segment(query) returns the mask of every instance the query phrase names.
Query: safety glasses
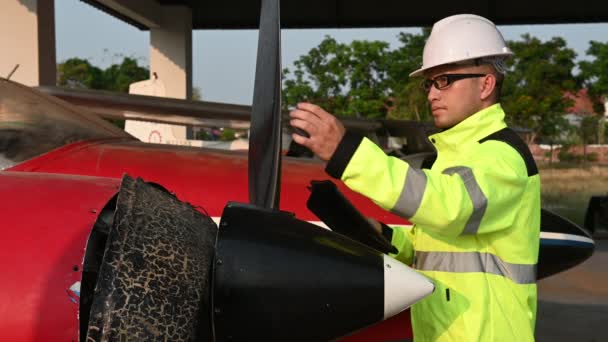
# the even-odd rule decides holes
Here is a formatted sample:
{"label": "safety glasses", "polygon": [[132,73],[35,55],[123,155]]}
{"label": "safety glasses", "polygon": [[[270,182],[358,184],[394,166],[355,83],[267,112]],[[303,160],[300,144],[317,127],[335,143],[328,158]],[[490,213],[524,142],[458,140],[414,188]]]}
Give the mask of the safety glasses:
{"label": "safety glasses", "polygon": [[454,82],[458,80],[470,78],[476,78],[486,76],[486,74],[443,74],[431,79],[426,79],[422,81],[421,86],[425,92],[429,92],[432,86],[439,90],[442,90],[447,88]]}

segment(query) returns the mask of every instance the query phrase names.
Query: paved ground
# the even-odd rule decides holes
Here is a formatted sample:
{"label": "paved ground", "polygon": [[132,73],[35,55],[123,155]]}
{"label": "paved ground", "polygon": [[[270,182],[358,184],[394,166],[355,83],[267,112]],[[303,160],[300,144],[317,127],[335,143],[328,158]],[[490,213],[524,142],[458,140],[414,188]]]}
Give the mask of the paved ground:
{"label": "paved ground", "polygon": [[594,255],[584,263],[568,271],[543,280],[539,282],[539,303],[536,335],[538,341],[598,342],[603,341],[608,341],[608,239],[596,240],[596,249]]}

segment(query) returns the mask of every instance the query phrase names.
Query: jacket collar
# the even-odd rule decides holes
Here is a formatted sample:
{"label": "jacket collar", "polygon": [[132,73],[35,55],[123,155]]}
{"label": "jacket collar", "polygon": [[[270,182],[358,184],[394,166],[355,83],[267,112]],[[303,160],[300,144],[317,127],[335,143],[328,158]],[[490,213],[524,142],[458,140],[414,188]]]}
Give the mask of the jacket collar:
{"label": "jacket collar", "polygon": [[456,151],[460,150],[466,145],[477,142],[490,134],[506,127],[504,120],[505,114],[500,104],[497,103],[478,112],[470,116],[456,125],[439,133],[434,134],[428,137],[434,144],[438,151],[445,150],[452,150]]}

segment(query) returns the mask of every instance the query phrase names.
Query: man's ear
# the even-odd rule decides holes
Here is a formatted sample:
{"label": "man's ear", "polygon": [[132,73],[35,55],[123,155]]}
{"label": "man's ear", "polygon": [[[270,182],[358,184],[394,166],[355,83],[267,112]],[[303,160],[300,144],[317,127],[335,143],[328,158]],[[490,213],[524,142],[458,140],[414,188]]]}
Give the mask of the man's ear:
{"label": "man's ear", "polygon": [[480,98],[483,102],[484,101],[490,98],[492,95],[496,86],[496,77],[493,73],[489,73],[484,77],[483,77],[480,83],[481,92],[480,94]]}

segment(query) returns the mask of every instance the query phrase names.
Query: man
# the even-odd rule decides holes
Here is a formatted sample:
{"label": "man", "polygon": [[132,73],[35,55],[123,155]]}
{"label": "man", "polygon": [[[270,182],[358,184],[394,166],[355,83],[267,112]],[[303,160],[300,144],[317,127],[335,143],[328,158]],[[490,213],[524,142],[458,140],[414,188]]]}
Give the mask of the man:
{"label": "man", "polygon": [[527,147],[504,122],[504,113],[498,101],[505,70],[503,60],[512,54],[494,24],[485,18],[473,15],[455,15],[435,23],[424,49],[422,68],[409,75],[424,77],[423,85],[432,109],[434,124],[443,131],[429,137],[437,150],[437,158],[431,169],[415,169],[403,161],[386,155],[380,148],[366,138],[345,130],[337,119],[313,104],[301,103],[291,114],[291,125],[307,132],[310,137],[294,134],[293,139],[311,150],[322,159],[328,161],[326,171],[332,176],[340,179],[352,189],[365,195],[383,207],[410,220],[413,224],[412,229],[384,227],[383,233],[400,252],[393,257],[414,267],[433,280],[436,286],[436,292],[412,307],[412,321],[415,341],[529,341],[534,339],[536,308],[536,265],[538,257],[540,216],[540,182],[536,166]]}

